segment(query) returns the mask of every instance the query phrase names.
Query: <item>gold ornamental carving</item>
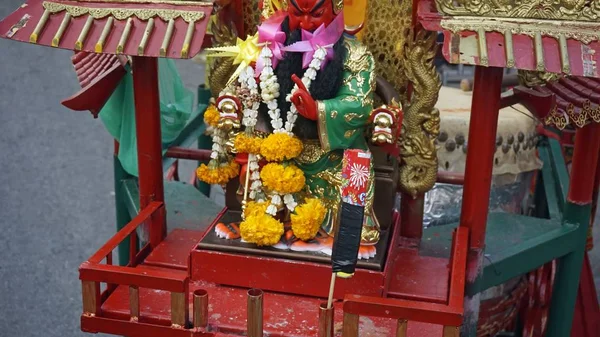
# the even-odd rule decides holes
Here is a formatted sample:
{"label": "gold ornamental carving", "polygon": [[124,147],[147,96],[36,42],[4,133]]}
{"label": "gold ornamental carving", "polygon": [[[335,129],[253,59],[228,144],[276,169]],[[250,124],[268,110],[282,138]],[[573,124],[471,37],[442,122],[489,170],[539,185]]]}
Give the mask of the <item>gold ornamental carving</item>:
{"label": "gold ornamental carving", "polygon": [[362,33],[362,41],[373,55],[376,65],[375,72],[393,85],[396,90],[400,95],[403,103],[406,98],[406,91],[408,80],[404,72],[403,66],[404,58],[403,52],[407,36],[412,26],[412,0],[382,0],[376,1],[372,0],[367,3],[366,21]]}
{"label": "gold ornamental carving", "polygon": [[[218,97],[221,91],[224,90],[229,79],[236,69],[231,58],[209,58],[208,71],[210,75],[208,77],[208,82],[211,92],[212,97]],[[234,24],[230,22],[226,22],[218,19],[218,16],[213,16],[211,26],[212,42],[215,47],[235,45],[238,36]]]}
{"label": "gold ornamental carving", "polygon": [[455,16],[482,16],[502,18],[519,18],[536,19],[561,20],[584,21],[598,22],[600,18],[600,0],[464,0],[460,1],[452,0],[436,0],[437,9],[444,14]]}
{"label": "gold ornamental carving", "polygon": [[202,20],[205,16],[204,11],[198,11],[182,10],[158,8],[103,8],[68,5],[62,3],[48,2],[43,2],[44,9],[53,14],[65,11],[73,17],[78,17],[84,15],[88,15],[96,19],[102,19],[106,17],[111,16],[118,20],[125,20],[134,17],[134,16],[141,20],[146,21],[152,18],[158,17],[165,21],[175,19],[180,17],[189,23],[196,22]]}
{"label": "gold ornamental carving", "polygon": [[555,82],[561,78],[560,74],[546,72],[534,71],[523,70],[519,70],[518,75],[519,83],[522,85],[530,88],[544,85],[550,82]]}
{"label": "gold ornamental carving", "polygon": [[259,0],[242,0],[242,8],[244,24],[244,33],[239,35],[243,37],[254,35],[260,22],[261,13],[259,9]]}
{"label": "gold ornamental carving", "polygon": [[550,36],[559,39],[564,38],[577,40],[586,44],[595,41],[600,40],[600,36],[597,23],[585,22],[561,21],[539,20],[534,22],[530,19],[516,18],[512,18],[476,17],[469,16],[457,18],[443,18],[440,25],[445,29],[455,33],[462,31],[471,31],[498,32],[504,34],[519,34],[529,36],[533,38],[537,35],[546,36]]}
{"label": "gold ornamental carving", "polygon": [[101,3],[109,3],[122,4],[126,3],[139,4],[165,4],[170,5],[193,6],[213,6],[213,1],[205,0],[145,0],[74,0],[78,2]]}
{"label": "gold ornamental carving", "polygon": [[419,30],[416,34],[410,30],[404,50],[403,66],[406,76],[413,86],[413,91],[410,100],[402,103],[405,111],[400,142],[401,153],[400,176],[399,184],[402,191],[414,197],[423,194],[432,188],[436,181],[438,168],[436,147],[434,142],[439,133],[440,123],[439,111],[434,107],[438,99],[441,82],[433,61],[436,54],[436,33]]}

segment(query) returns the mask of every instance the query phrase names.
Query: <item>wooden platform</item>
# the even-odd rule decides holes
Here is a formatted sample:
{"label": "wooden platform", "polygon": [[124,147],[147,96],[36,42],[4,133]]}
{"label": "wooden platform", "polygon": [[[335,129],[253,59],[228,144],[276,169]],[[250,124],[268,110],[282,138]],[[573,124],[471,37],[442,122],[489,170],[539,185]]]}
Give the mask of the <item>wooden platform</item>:
{"label": "wooden platform", "polygon": [[[274,337],[309,336],[317,336],[318,318],[318,309],[322,299],[273,293],[267,292],[264,296],[264,327],[265,335]],[[209,330],[222,336],[242,336],[246,334],[246,289],[219,286],[209,283],[197,281],[190,283],[190,303],[193,303],[191,296],[194,290],[203,289],[209,293]],[[168,292],[144,289],[140,289],[140,301],[141,305],[140,322],[164,325],[170,325],[170,302],[171,298]],[[129,287],[119,286],[102,307],[103,314],[113,319],[129,320]],[[371,337],[387,337],[395,335],[396,324],[395,320],[362,317],[360,321],[360,336]],[[413,322],[409,322],[408,327],[409,336],[421,337],[442,336],[442,326]],[[341,302],[336,302],[335,325],[336,336],[341,336],[342,316]]]}
{"label": "wooden platform", "polygon": [[[270,257],[279,259],[294,260],[302,262],[313,262],[323,264],[331,264],[331,256],[318,252],[299,252],[269,247],[258,247],[254,244],[243,242],[239,239],[233,240],[228,240],[218,237],[214,229],[214,225],[218,222],[224,223],[241,222],[240,214],[236,212],[225,212],[222,217],[216,220],[213,225],[205,233],[198,245],[198,250],[203,251],[214,251],[219,252],[262,257]],[[363,269],[377,271],[383,271],[389,245],[390,231],[381,231],[381,237],[376,247],[377,253],[374,258],[366,260],[359,260],[357,266]]]}

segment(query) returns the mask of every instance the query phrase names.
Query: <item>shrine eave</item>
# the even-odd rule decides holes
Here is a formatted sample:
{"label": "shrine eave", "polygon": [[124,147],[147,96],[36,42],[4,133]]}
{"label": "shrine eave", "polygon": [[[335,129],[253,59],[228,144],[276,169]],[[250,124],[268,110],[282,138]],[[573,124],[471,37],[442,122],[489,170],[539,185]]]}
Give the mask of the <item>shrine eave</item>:
{"label": "shrine eave", "polygon": [[542,86],[537,86],[532,89],[543,94],[553,94],[555,97],[555,104],[544,119],[544,123],[555,127],[561,130],[570,125],[576,128],[580,128],[590,123],[600,123],[600,79],[572,76],[559,78],[557,81],[549,82]]}
{"label": "shrine eave", "polygon": [[420,23],[426,30],[443,32],[444,38],[442,53],[449,63],[458,64],[476,65],[539,71],[596,78],[600,77],[598,66],[600,59],[600,22],[498,17],[474,16],[452,16],[439,13],[433,0],[419,1],[418,15]]}
{"label": "shrine eave", "polygon": [[201,51],[210,15],[213,9],[212,2],[173,0],[30,0],[0,22],[0,37],[13,40],[58,48],[84,52],[136,56],[161,57],[179,59],[192,58]]}

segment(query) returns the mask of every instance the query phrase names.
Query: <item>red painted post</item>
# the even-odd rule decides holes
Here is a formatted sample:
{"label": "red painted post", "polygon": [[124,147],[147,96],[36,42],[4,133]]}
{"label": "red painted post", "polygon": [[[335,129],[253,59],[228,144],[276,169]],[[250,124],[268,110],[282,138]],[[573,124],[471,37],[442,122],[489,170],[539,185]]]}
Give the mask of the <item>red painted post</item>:
{"label": "red painted post", "polygon": [[[134,57],[132,62],[135,106],[135,113],[138,159],[140,209],[143,209],[153,201],[164,202],[164,194],[162,160],[162,151],[160,109],[158,81],[158,62],[157,58]],[[156,247],[166,235],[166,220],[164,216],[152,217],[149,227],[149,240],[152,247]]]}
{"label": "red painted post", "polygon": [[474,86],[469,131],[469,150],[467,154],[460,225],[469,228],[470,232],[469,250],[467,260],[464,322],[462,328],[462,336],[476,336],[476,332],[480,301],[478,284],[483,270],[483,253],[488,212],[490,190],[492,179],[493,158],[495,151],[495,143],[503,72],[502,68],[489,68],[477,66],[475,71]]}
{"label": "red painted post", "polygon": [[572,161],[569,190],[568,195],[568,201],[579,205],[592,203],[594,187],[594,182],[596,174],[596,166],[598,162],[598,147],[600,139],[600,125],[595,122],[576,131],[575,144]]}
{"label": "red painted post", "polygon": [[401,236],[408,239],[412,242],[418,243],[421,240],[423,232],[424,199],[424,195],[419,195],[415,198],[406,193],[402,193],[401,202],[401,207],[400,209],[402,221],[400,231]]}

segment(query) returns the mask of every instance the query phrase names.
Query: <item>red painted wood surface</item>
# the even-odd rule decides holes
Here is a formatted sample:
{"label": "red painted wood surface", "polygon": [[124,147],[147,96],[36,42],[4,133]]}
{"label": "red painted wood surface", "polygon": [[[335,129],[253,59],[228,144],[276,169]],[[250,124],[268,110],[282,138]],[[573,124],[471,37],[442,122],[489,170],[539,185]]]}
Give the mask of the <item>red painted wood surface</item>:
{"label": "red painted wood surface", "polygon": [[598,160],[598,150],[600,147],[600,124],[592,123],[581,129],[577,129],[575,143],[571,172],[576,172],[576,174],[572,174],[570,178],[570,186],[568,194],[568,201],[581,205],[591,203],[594,186],[593,182],[595,177],[596,167]]}
{"label": "red painted wood surface", "polygon": [[448,305],[453,308],[462,312],[463,306],[465,284],[467,253],[468,249],[469,231],[467,227],[459,226],[453,234],[453,242],[451,256],[451,265],[450,282],[448,296]]}
{"label": "red painted wood surface", "polygon": [[206,160],[210,160],[211,150],[195,149],[186,148],[180,147],[170,147],[166,153],[166,157],[172,158],[201,161]]}
{"label": "red painted wood surface", "polygon": [[401,236],[404,238],[410,239],[417,242],[422,238],[423,232],[423,223],[424,201],[424,196],[420,195],[415,198],[407,194],[403,194],[401,200],[401,219],[402,217]]}
{"label": "red painted wood surface", "polygon": [[417,250],[405,248],[399,248],[389,257],[388,262],[390,265],[388,296],[391,297],[417,301],[427,301],[437,303],[446,303],[449,289],[449,260],[444,258],[428,257],[419,255]]}
{"label": "red painted wood surface", "polygon": [[196,246],[202,237],[202,232],[182,229],[175,229],[153,250],[144,262],[147,265],[182,270],[187,270],[189,261],[190,253]]}
{"label": "red painted wood surface", "polygon": [[[158,62],[157,58],[135,57],[133,61],[133,76],[136,131],[138,158],[140,209],[144,209],[148,204],[154,201],[164,202],[164,193],[162,159],[161,123],[158,81]],[[149,227],[149,241],[154,249],[166,236],[166,214],[164,212],[152,218]]]}
{"label": "red painted wood surface", "polygon": [[572,329],[571,337],[598,337],[600,334],[600,308],[597,299],[597,295],[593,275],[588,255],[586,252],[585,256],[580,282],[577,298],[577,303],[575,308],[575,312]]}
{"label": "red painted wood surface", "polygon": [[[194,250],[191,255],[191,276],[193,280],[201,280],[214,283],[234,285],[247,288],[257,288],[271,291],[319,297],[327,297],[329,288],[328,287],[331,277],[331,266],[327,264],[322,264],[264,257],[232,254],[220,252],[203,250]],[[334,298],[341,298],[348,293],[356,293],[375,296],[381,296],[383,292],[384,280],[384,273],[361,269],[357,269],[355,275],[349,279],[339,279],[336,283]]]}
{"label": "red painted wood surface", "polygon": [[[205,2],[200,5],[178,5],[153,3],[137,4],[97,2],[87,4],[80,2],[59,0],[59,2],[69,5],[105,8],[161,8],[204,12],[205,18],[195,23],[195,31],[190,46],[188,58],[194,57],[200,52],[204,42],[204,38],[208,23],[213,6]],[[13,25],[23,18],[27,14],[31,16],[26,26],[17,31],[10,39],[29,43],[30,36],[44,12],[41,0],[28,0],[25,6],[21,6],[13,13],[0,22],[0,37],[5,38]],[[153,30],[144,52],[144,56],[159,57],[159,52],[167,29],[168,21],[155,17]],[[63,35],[58,48],[75,50],[75,44],[87,20],[87,15],[83,15],[73,18]],[[134,56],[138,56],[138,49],[146,28],[147,22],[132,16],[132,26],[129,37],[122,54]],[[170,58],[181,58],[181,52],[188,26],[187,22],[181,18],[176,18],[171,42],[166,56]],[[62,12],[50,15],[50,16],[38,39],[38,45],[51,46],[53,38],[67,11]],[[95,19],[81,50],[95,53],[95,46],[100,37],[108,18]],[[127,20],[115,20],[112,30],[105,43],[103,53],[115,54]]]}
{"label": "red painted wood surface", "polygon": [[155,214],[162,211],[164,209],[164,205],[160,202],[151,202],[147,207],[143,208],[141,212],[129,223],[118,232],[97,251],[88,261],[89,263],[96,264],[100,263],[110,254],[112,254],[113,250],[118,247],[119,244],[135,231],[140,226],[150,219]]}
{"label": "red painted wood surface", "polygon": [[406,319],[410,322],[414,321],[447,326],[460,326],[462,323],[462,311],[442,304],[395,299],[354,295],[347,295],[344,301],[344,312],[352,314],[395,319]]}
{"label": "red painted wood surface", "polygon": [[[444,31],[444,41],[442,49],[442,54],[448,62],[475,65],[482,65],[479,55],[468,55],[478,48],[477,34],[473,31],[462,31],[455,34],[443,28],[441,22],[444,16],[437,11],[434,0],[421,0],[418,6],[418,15],[419,21],[425,29],[432,31]],[[600,64],[600,44],[597,40],[586,45],[578,40],[567,39],[567,47],[571,71],[570,75],[596,77],[600,76],[597,67],[588,66],[584,67],[584,60],[590,64]],[[536,55],[534,45],[534,37],[522,34],[513,34],[513,50],[516,69],[531,70],[537,70]],[[502,34],[495,32],[487,32],[485,35],[487,44],[488,66],[503,68],[507,67],[505,40]],[[559,44],[555,38],[543,36],[542,41],[545,71],[562,74]],[[473,37],[467,50],[460,50],[459,39]],[[576,30],[578,26],[572,26],[571,29]]]}
{"label": "red painted wood surface", "polygon": [[[317,336],[318,309],[323,299],[266,292],[264,296],[264,317],[265,335],[276,337],[281,336]],[[190,297],[194,290],[203,289],[207,291],[209,296],[209,328],[219,336],[238,336],[244,334],[246,326],[246,295],[247,289],[219,286],[203,282],[190,282]],[[168,325],[170,321],[170,297],[168,293],[163,291],[153,291],[140,288],[140,322],[148,324],[155,324]],[[119,287],[105,303],[102,308],[103,315],[114,320],[129,320],[129,295],[127,287]],[[360,322],[361,336],[377,336],[386,337],[395,335],[396,320],[388,319],[363,317]],[[415,322],[410,324],[408,332],[410,337],[422,337],[441,336],[441,326]],[[343,311],[341,302],[335,302],[335,318],[336,336],[340,336],[342,317]],[[167,334],[159,337],[171,336]]]}
{"label": "red painted wood surface", "polygon": [[464,190],[460,221],[460,225],[470,229],[470,248],[475,249],[483,249],[485,242],[485,236],[492,175],[493,161],[495,146],[501,84],[503,73],[503,68],[489,68],[477,67],[475,74],[472,110],[469,128],[469,139],[476,140],[469,145],[469,152],[466,160]]}
{"label": "red painted wood surface", "polygon": [[220,336],[217,334],[190,330],[167,326],[160,326],[128,320],[122,320],[99,317],[93,317],[82,315],[81,320],[82,331],[92,333],[96,333],[100,332],[109,334],[120,335],[125,335],[129,337],[216,337]]}
{"label": "red painted wood surface", "polygon": [[124,65],[128,62],[124,56],[78,52],[71,58],[79,82],[82,88],[77,93],[61,102],[66,107],[75,111],[82,111],[89,110],[95,119],[104,105],[108,100],[126,73]]}
{"label": "red painted wood surface", "polygon": [[187,272],[174,270],[151,270],[143,268],[126,267],[110,265],[90,264],[86,262],[80,266],[80,279],[84,281],[90,281],[107,283],[121,285],[129,285],[156,290],[163,290],[169,292],[185,292],[187,289],[188,278]]}

